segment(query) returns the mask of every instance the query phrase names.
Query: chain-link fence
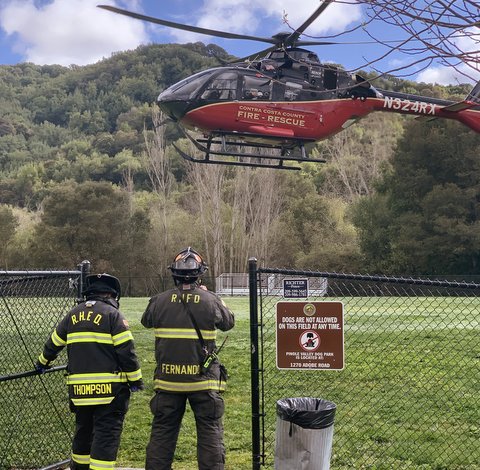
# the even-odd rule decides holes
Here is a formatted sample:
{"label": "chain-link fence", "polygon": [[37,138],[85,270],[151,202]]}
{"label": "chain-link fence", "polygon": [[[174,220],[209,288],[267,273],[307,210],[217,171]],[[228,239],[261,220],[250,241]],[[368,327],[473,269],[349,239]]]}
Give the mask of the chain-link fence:
{"label": "chain-link fence", "polygon": [[79,295],[84,269],[74,271],[0,272],[0,457],[0,470],[23,469],[58,468],[69,459],[74,421],[68,407],[68,396],[64,378],[66,359],[65,350],[61,353],[52,369],[40,375],[34,370],[34,365],[47,339],[60,319],[74,306]]}
{"label": "chain-link fence", "polygon": [[[252,346],[252,382],[253,468],[272,467],[274,462],[277,400],[290,397],[317,397],[334,402],[337,407],[335,419],[331,469],[434,469],[465,470],[480,469],[480,284],[431,280],[380,277],[267,269],[258,269],[253,259],[250,265],[250,298]],[[278,302],[339,302],[343,305],[344,365],[343,370],[286,370],[278,368],[278,325],[277,306]],[[288,299],[281,297],[285,279],[307,281],[308,298]]]}

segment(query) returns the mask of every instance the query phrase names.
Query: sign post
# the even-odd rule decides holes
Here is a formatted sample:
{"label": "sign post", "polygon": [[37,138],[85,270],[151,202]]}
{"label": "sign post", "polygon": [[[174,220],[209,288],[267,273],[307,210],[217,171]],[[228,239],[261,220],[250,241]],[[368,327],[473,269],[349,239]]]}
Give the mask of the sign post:
{"label": "sign post", "polygon": [[342,370],[344,366],[344,349],[343,306],[342,302],[303,302],[299,301],[285,302],[280,301],[276,306],[276,337],[277,369],[331,370]]}

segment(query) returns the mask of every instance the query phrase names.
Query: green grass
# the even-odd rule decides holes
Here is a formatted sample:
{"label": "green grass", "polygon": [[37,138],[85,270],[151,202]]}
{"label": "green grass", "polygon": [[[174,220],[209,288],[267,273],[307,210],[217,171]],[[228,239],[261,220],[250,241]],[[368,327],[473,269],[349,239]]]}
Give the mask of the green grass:
{"label": "green grass", "polygon": [[[345,371],[313,373],[305,371],[274,372],[274,364],[268,363],[266,369],[265,391],[267,407],[266,429],[272,430],[267,437],[270,453],[274,448],[274,403],[277,398],[297,393],[329,399],[337,404],[332,465],[335,469],[369,468],[376,469],[480,469],[479,425],[480,421],[479,317],[480,299],[448,297],[385,297],[371,298],[354,297],[343,299],[345,307]],[[268,332],[266,339],[266,357],[271,358],[275,355],[274,337],[272,333],[274,302],[264,304],[264,331]]]}
{"label": "green grass", "polygon": [[[277,399],[288,396],[316,396],[332,400],[337,404],[332,462],[332,469],[370,469],[467,470],[480,469],[480,432],[479,319],[480,299],[464,298],[343,298],[345,306],[345,370],[336,372],[278,371],[275,366],[274,315],[276,299],[264,299],[265,383],[266,416],[265,420],[267,469],[272,467],[273,459],[276,415],[275,404]],[[225,301],[236,314],[236,324],[221,355],[231,377],[225,394],[226,412],[224,420],[227,455],[227,470],[251,469],[250,339],[249,299],[225,297]],[[143,328],[138,322],[149,299],[129,299],[122,300],[121,309],[130,320],[148,389],[133,396],[122,439],[119,463],[124,466],[143,467],[151,420],[148,404],[153,393],[151,380],[154,367],[152,332]],[[188,411],[185,416],[174,463],[175,470],[191,470],[196,468],[195,429],[192,413]]]}
{"label": "green grass", "polygon": [[[345,369],[341,371],[278,371],[275,365],[275,305],[279,298],[262,298],[264,353],[265,434],[266,468],[272,468],[275,441],[276,400],[283,397],[314,396],[337,403],[334,431],[332,470],[370,469],[375,470],[480,470],[480,299],[469,297],[352,297],[341,299],[345,307]],[[228,333],[229,338],[220,356],[231,374],[225,397],[226,411],[224,420],[228,470],[251,470],[250,322],[248,298],[224,298],[236,315],[236,327]],[[149,401],[153,395],[154,347],[153,332],[142,327],[140,318],[148,302],[148,298],[126,298],[121,300],[121,309],[130,322],[146,384],[146,390],[132,395],[130,410],[126,418],[117,466],[143,468],[151,423]],[[6,382],[2,385],[6,401],[1,403],[3,430],[0,434],[0,444],[19,440],[15,454],[20,455],[19,462],[28,461],[27,450],[21,451],[21,438],[28,429],[47,431],[46,427],[35,420],[37,406],[53,414],[52,405],[46,397],[50,381],[64,391],[63,376],[55,374],[17,384]],[[52,321],[48,306],[40,307],[23,299],[11,299],[10,305],[30,353],[26,352],[7,316],[0,318],[0,331],[5,357],[3,372],[31,369],[31,358],[37,355],[51,327],[42,325]],[[192,412],[187,408],[176,452],[175,470],[193,470],[196,466],[196,436]],[[61,429],[57,441],[69,445]],[[66,402],[56,406],[66,408]],[[219,342],[226,334],[220,333]]]}

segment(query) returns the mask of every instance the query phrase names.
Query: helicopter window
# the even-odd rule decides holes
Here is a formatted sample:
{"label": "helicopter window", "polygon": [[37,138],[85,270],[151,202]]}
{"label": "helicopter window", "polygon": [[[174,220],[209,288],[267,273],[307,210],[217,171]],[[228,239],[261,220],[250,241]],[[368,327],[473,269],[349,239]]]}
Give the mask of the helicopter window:
{"label": "helicopter window", "polygon": [[299,50],[297,51],[291,51],[290,55],[294,60],[311,62],[319,63],[319,60],[318,55],[310,51],[303,50]]}
{"label": "helicopter window", "polygon": [[285,93],[284,99],[288,101],[293,101],[302,99],[300,97],[300,95],[302,90],[302,86],[298,84],[291,82],[286,82]]}
{"label": "helicopter window", "polygon": [[277,101],[281,101],[285,99],[285,84],[278,81],[274,81],[272,85],[272,100]]}
{"label": "helicopter window", "polygon": [[327,89],[331,90],[337,88],[337,74],[335,70],[327,69],[325,69],[324,74],[324,87]]}
{"label": "helicopter window", "polygon": [[229,100],[236,99],[237,89],[237,72],[225,72],[215,77],[208,85],[202,94],[200,99],[212,100],[216,100],[220,99]]}
{"label": "helicopter window", "polygon": [[282,59],[282,61],[285,57],[285,53],[282,51],[275,51],[271,52],[268,58],[270,59],[277,60]]}
{"label": "helicopter window", "polygon": [[182,94],[189,95],[203,84],[211,73],[211,69],[206,71],[203,71],[186,78],[182,80],[176,84],[171,86],[168,90],[172,92],[177,92],[175,91],[182,90]]}
{"label": "helicopter window", "polygon": [[269,79],[265,79],[265,77],[259,77],[246,75],[244,76],[243,91],[242,99],[255,100],[268,100],[271,95],[271,85],[272,81]]}

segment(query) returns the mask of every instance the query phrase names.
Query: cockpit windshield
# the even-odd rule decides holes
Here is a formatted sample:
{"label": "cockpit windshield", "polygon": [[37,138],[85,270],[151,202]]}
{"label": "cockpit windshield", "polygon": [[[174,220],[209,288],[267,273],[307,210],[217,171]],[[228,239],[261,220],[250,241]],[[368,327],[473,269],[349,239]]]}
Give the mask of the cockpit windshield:
{"label": "cockpit windshield", "polygon": [[310,51],[301,49],[296,49],[298,50],[294,50],[290,51],[290,55],[292,59],[300,61],[304,61],[320,63],[318,56],[314,53]]}
{"label": "cockpit windshield", "polygon": [[274,60],[286,59],[285,53],[284,51],[273,51],[269,54],[268,58]]}
{"label": "cockpit windshield", "polygon": [[184,79],[168,88],[161,93],[159,98],[165,99],[171,95],[175,95],[179,99],[189,99],[209,78],[212,74],[212,68],[195,74],[191,76]]}

